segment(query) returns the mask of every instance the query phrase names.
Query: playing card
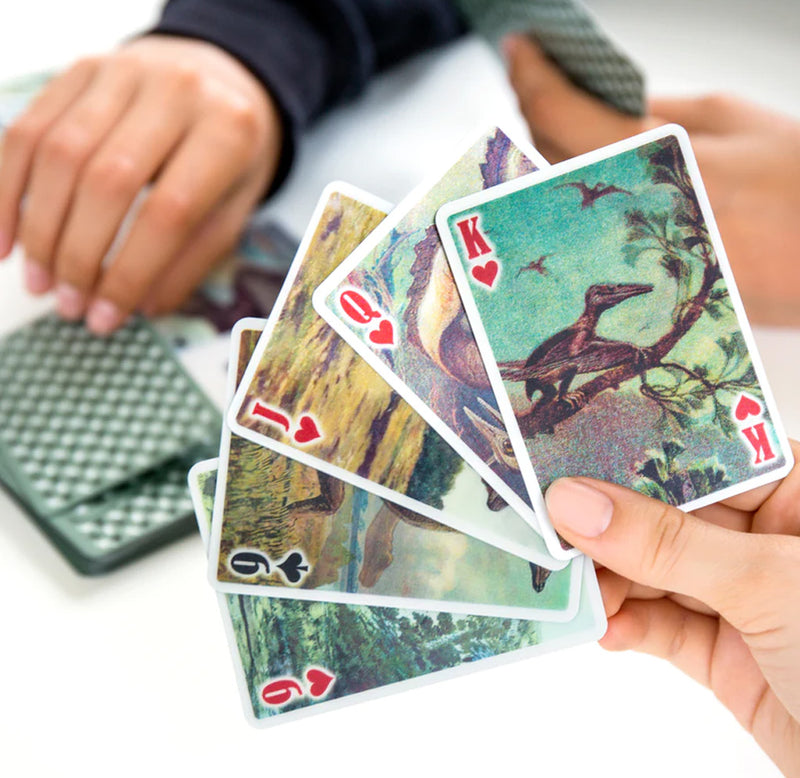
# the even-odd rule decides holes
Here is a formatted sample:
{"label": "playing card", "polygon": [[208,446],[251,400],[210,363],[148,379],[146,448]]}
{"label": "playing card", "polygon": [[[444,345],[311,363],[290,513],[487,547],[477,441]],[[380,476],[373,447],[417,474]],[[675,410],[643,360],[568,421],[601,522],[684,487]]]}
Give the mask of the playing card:
{"label": "playing card", "polygon": [[41,318],[0,340],[0,449],[17,491],[38,515],[45,516],[71,508],[200,444],[213,441],[219,430],[218,413],[185,373],[173,355],[145,321],[136,319],[106,339],[92,337],[81,324],[65,322],[53,315]]}
{"label": "playing card", "polygon": [[[231,439],[219,471],[224,475],[218,521],[219,549],[212,581],[217,590],[336,602],[449,610],[455,612],[534,619],[567,621],[574,617],[578,604],[582,566],[574,563],[555,573],[470,537],[271,450],[241,439]],[[247,320],[233,329],[231,367],[243,366],[240,352],[251,353],[260,332]]]}
{"label": "playing card", "polygon": [[[542,492],[558,476],[580,474],[620,483],[688,510],[714,502],[783,476],[791,467],[791,454],[745,316],[686,134],[680,127],[668,126],[579,157],[522,180],[446,205],[436,220],[520,465],[538,509],[544,511]],[[550,528],[548,548],[558,557],[560,544]]]}
{"label": "playing card", "polygon": [[189,532],[193,524],[193,510],[185,479],[188,470],[198,459],[212,452],[207,446],[190,451],[127,483],[109,490],[101,495],[53,516],[33,518],[80,572],[91,575],[106,572],[125,562],[129,562]]}
{"label": "playing card", "polygon": [[[548,164],[531,148],[521,150],[501,129],[494,128],[469,141],[467,148],[459,150],[446,170],[408,196],[368,238],[317,288],[313,300],[318,313],[399,393],[484,480],[495,493],[538,531],[538,523],[500,416],[496,400],[433,224],[436,210],[447,201],[500,183]],[[392,328],[394,338],[384,343],[375,324]]]}
{"label": "playing card", "polygon": [[459,452],[446,443],[412,407],[400,398],[310,307],[311,291],[386,215],[372,197],[338,184],[323,194],[271,318],[231,406],[227,421],[234,433],[375,494],[410,511],[428,517],[543,566],[563,566],[548,555],[541,537],[484,485],[482,475],[466,465]]}
{"label": "playing card", "polygon": [[470,28],[489,39],[494,45],[499,46],[503,37],[510,33],[528,33],[574,84],[620,111],[642,117],[645,112],[644,78],[640,70],[620,47],[611,39],[586,6],[577,0],[453,0],[466,19]]}
{"label": "playing card", "polygon": [[12,474],[0,463],[0,484],[31,518],[75,569],[86,576],[105,573],[189,532],[194,524],[192,505],[184,479],[190,466],[216,450],[211,446],[198,446],[121,485],[114,487],[71,508],[49,514],[37,514],[25,500],[24,492],[15,482]]}
{"label": "playing card", "polygon": [[[579,610],[569,623],[518,620],[439,612],[218,593],[218,599],[232,654],[245,714],[251,723],[263,726],[373,697],[482,668],[597,639],[605,632],[606,620],[592,564],[589,559],[572,562],[582,565]],[[207,549],[213,541],[209,529],[215,504],[221,501],[217,480],[219,460],[197,462],[188,475],[200,532]],[[245,326],[260,326],[254,321],[243,323],[238,371],[240,376],[255,338],[249,344]]]}

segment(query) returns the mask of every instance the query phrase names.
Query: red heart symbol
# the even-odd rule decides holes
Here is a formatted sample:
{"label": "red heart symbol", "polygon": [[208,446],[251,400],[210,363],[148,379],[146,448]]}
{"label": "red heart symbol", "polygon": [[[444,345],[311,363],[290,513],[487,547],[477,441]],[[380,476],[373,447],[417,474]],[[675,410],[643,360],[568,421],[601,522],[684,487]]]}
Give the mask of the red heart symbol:
{"label": "red heart symbol", "polygon": [[310,416],[305,415],[300,418],[299,427],[294,434],[294,440],[298,443],[306,443],[321,437],[321,434],[315,422]]}
{"label": "red heart symbol", "polygon": [[492,289],[499,270],[499,264],[494,260],[489,260],[484,266],[476,265],[472,267],[471,274],[476,281]]}
{"label": "red heart symbol", "polygon": [[741,421],[745,420],[748,416],[757,416],[761,414],[762,410],[761,404],[754,399],[744,394],[742,394],[735,408],[735,416],[737,420]]}
{"label": "red heart symbol", "polygon": [[335,680],[335,676],[322,669],[315,668],[311,668],[306,671],[305,675],[306,679],[309,683],[308,691],[311,696],[317,698],[323,696],[328,690]]}
{"label": "red heart symbol", "polygon": [[376,329],[369,332],[369,340],[376,345],[394,345],[394,328],[390,320],[384,319],[380,323]]}

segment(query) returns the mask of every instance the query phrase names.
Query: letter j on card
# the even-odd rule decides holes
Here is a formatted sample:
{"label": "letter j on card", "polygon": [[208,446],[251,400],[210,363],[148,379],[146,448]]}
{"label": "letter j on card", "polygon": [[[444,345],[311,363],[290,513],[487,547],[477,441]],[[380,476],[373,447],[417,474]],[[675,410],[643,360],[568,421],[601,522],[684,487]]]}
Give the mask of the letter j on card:
{"label": "letter j on card", "polygon": [[[583,475],[616,482],[685,509],[701,507],[782,477],[791,468],[791,452],[766,380],[689,142],[683,129],[672,124],[444,206],[437,214],[437,226],[535,508],[545,518],[543,491],[558,476]],[[548,549],[557,557],[564,549],[547,521]]]}

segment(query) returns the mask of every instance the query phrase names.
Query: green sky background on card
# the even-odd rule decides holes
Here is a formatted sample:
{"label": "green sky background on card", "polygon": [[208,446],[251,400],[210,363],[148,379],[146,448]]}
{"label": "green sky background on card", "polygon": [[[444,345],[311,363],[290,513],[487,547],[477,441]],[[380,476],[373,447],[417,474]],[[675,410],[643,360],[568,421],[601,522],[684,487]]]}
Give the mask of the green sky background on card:
{"label": "green sky background on card", "polygon": [[[649,214],[670,213],[670,229],[674,229],[676,188],[652,182],[642,146],[452,214],[447,221],[467,273],[469,265],[456,223],[469,215],[478,214],[481,230],[493,247],[502,271],[492,291],[474,282],[469,284],[497,362],[526,359],[544,340],[574,323],[584,310],[586,290],[593,284],[650,283],[653,291],[629,299],[601,314],[596,334],[643,347],[652,345],[671,329],[678,288],[659,263],[660,252],[648,251],[632,265],[624,260],[628,229],[626,215],[635,209]],[[541,434],[525,441],[542,488],[560,475],[581,473],[632,485],[637,462],[669,435],[659,428],[659,410],[640,395],[637,378],[614,392],[603,393],[571,418],[559,425],[554,434]],[[734,483],[754,476],[749,449],[741,441],[728,439],[713,425],[698,417],[696,428],[672,432],[686,443],[685,463],[704,457],[717,457]],[[724,355],[715,341],[741,330],[735,314],[731,310],[716,320],[705,314],[669,353],[667,360],[706,368],[711,372],[724,365]],[[581,209],[582,193],[568,182],[585,182],[589,187],[612,184],[632,194],[614,193],[598,198],[592,207]],[[531,407],[522,382],[504,382],[517,414]],[[546,254],[547,275],[518,269]],[[698,259],[690,292],[698,291],[702,275]],[[572,391],[593,375],[575,378]]]}
{"label": "green sky background on card", "polygon": [[[585,291],[594,283],[634,282],[655,284],[653,292],[629,300],[603,314],[597,333],[606,337],[621,337],[641,345],[650,345],[671,326],[670,316],[675,298],[675,284],[655,262],[641,262],[635,269],[625,263],[622,249],[627,231],[625,213],[635,207],[647,212],[671,209],[671,188],[651,185],[645,163],[634,150],[471,208],[450,218],[451,227],[467,213],[479,213],[483,232],[494,247],[502,268],[499,283],[492,292],[473,284],[473,292],[498,361],[524,358],[543,340],[574,322],[583,310]],[[601,181],[631,191],[634,195],[612,194],[599,198],[593,207],[581,210],[581,191],[564,183],[585,181],[590,187]],[[543,254],[554,254],[545,260],[547,276],[527,270],[517,277],[518,270]]]}

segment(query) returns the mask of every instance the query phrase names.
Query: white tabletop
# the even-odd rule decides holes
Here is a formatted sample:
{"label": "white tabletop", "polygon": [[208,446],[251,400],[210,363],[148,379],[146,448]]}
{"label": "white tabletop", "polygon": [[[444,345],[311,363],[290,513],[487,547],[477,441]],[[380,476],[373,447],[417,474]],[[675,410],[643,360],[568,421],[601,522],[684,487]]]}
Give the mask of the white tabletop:
{"label": "white tabletop", "polygon": [[[712,695],[661,661],[631,653],[611,654],[589,645],[418,689],[267,730],[252,730],[243,719],[215,598],[207,584],[200,538],[191,537],[106,577],[86,580],[73,572],[18,508],[0,495],[0,590],[5,604],[0,653],[0,763],[6,776],[46,775],[294,775],[298,769],[357,775],[485,775],[718,776],[774,776],[777,771]],[[326,119],[308,138],[291,181],[272,206],[274,214],[299,236],[325,183],[339,178],[397,202],[457,139],[490,120],[521,126],[500,65],[479,42],[471,40],[419,59],[373,85],[364,99]],[[596,0],[592,5],[609,28],[644,67],[654,92],[687,93],[710,89],[737,92],[800,116],[800,95],[796,80],[800,9],[795,0],[675,2]],[[65,62],[86,51],[102,49],[148,23],[160,3],[148,0],[122,2],[28,0],[0,11],[0,80]],[[800,331],[760,329],[755,333],[789,434],[800,437],[800,407],[794,389],[800,380]],[[21,292],[18,255],[0,267],[0,330],[8,330],[51,304],[29,299]]]}

